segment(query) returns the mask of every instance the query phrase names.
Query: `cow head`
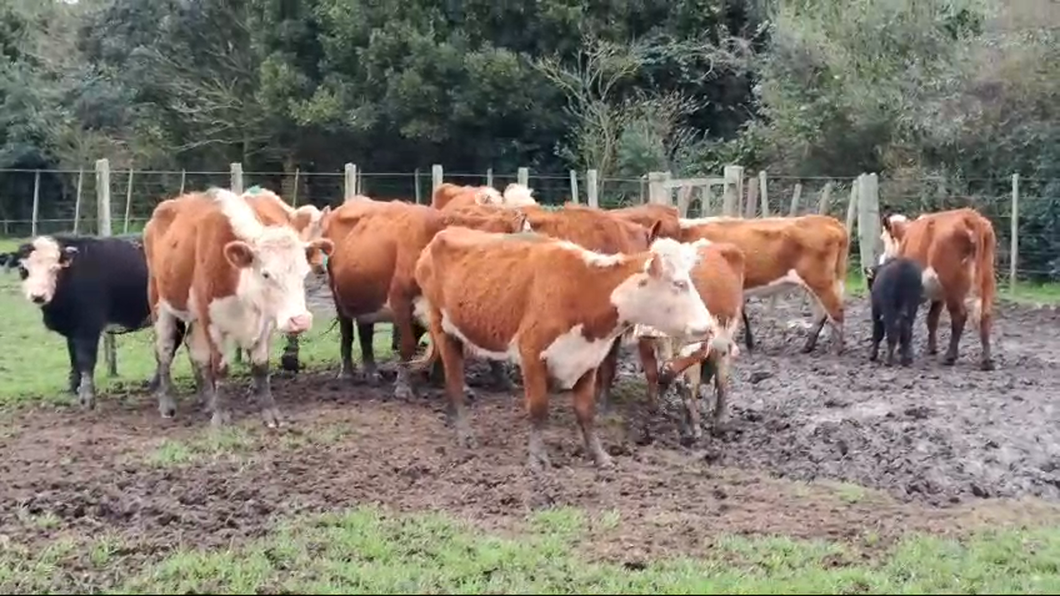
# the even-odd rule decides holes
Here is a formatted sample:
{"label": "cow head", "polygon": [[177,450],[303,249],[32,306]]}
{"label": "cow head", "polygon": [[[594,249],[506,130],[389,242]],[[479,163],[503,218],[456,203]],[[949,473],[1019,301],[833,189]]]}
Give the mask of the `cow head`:
{"label": "cow head", "polygon": [[718,325],[703,302],[691,279],[690,272],[699,259],[696,245],[680,243],[672,239],[658,239],[651,245],[649,258],[645,262],[643,272],[630,277],[613,291],[611,300],[618,310],[621,319],[634,323],[649,326],[667,335],[678,336],[704,337]]}
{"label": "cow head", "polygon": [[[323,237],[323,223],[325,218],[331,211],[331,206],[326,206],[321,210],[311,205],[305,205],[295,210],[292,219],[293,226],[298,230],[300,239],[306,242],[312,242]],[[314,249],[309,254],[309,263],[312,271],[316,276],[325,273],[326,256],[322,251]]]}
{"label": "cow head", "polygon": [[302,241],[291,228],[283,226],[270,226],[251,241],[235,240],[224,245],[224,256],[231,265],[241,270],[238,292],[241,299],[254,303],[265,315],[273,320],[277,329],[284,333],[298,334],[312,327],[312,315],[306,307],[305,294],[305,278],[310,271],[309,259],[319,251],[329,257],[333,251],[334,245],[330,240],[320,238],[309,242]]}
{"label": "cow head", "polygon": [[885,213],[881,219],[881,238],[884,248],[879,260],[879,265],[887,260],[898,256],[900,243],[904,235],[908,220],[904,215],[898,214],[891,214]]}
{"label": "cow head", "polygon": [[23,244],[14,257],[17,262],[22,283],[22,290],[26,298],[35,304],[43,306],[51,302],[54,297],[60,273],[71,264],[78,248],[70,246],[64,247],[55,239],[49,236],[39,236],[30,243]]}
{"label": "cow head", "polygon": [[505,189],[503,196],[503,204],[508,207],[521,207],[538,204],[533,197],[533,190],[527,186],[517,183],[511,183]]}

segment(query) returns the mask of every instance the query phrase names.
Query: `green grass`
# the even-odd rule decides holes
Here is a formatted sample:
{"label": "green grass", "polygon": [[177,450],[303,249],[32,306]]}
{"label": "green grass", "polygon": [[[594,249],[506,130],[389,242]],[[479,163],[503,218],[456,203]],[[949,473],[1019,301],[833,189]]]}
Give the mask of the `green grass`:
{"label": "green grass", "polygon": [[243,422],[242,424],[220,428],[206,427],[199,430],[189,437],[177,439],[166,438],[155,448],[147,452],[144,459],[148,464],[158,467],[169,467],[200,463],[210,460],[246,457],[258,450],[273,447],[278,443],[280,448],[293,450],[312,445],[328,445],[333,444],[350,435],[351,431],[344,425],[337,423],[314,426],[311,433],[292,431],[281,434],[278,439],[274,436],[265,437],[258,423]]}
{"label": "green grass", "polygon": [[391,515],[377,508],[358,509],[284,523],[266,537],[236,547],[211,550],[180,547],[144,565],[129,565],[122,559],[123,545],[108,535],[82,544],[65,537],[35,551],[13,544],[0,552],[0,588],[17,592],[45,591],[69,588],[116,593],[600,593],[981,593],[1054,592],[1060,589],[1060,533],[1054,529],[996,531],[974,535],[962,542],[923,535],[911,535],[869,560],[839,544],[777,537],[724,537],[697,558],[678,556],[624,565],[594,561],[588,554],[588,533],[603,541],[612,531],[583,512],[560,509],[532,515],[526,533],[505,537],[488,534],[435,514]]}
{"label": "green grass", "polygon": [[[27,301],[20,292],[18,275],[14,272],[0,273],[0,312],[5,314],[0,338],[8,348],[0,352],[0,407],[36,402],[60,404],[75,404],[77,399],[66,391],[69,362],[65,339],[44,327],[40,309]],[[97,390],[101,393],[117,389],[123,384],[135,384],[148,381],[154,372],[153,331],[149,328],[138,332],[116,336],[118,378],[108,376],[103,339],[101,339],[96,371]],[[338,361],[338,330],[333,317],[315,319],[313,327],[300,341],[300,360],[308,369],[334,366]],[[174,377],[184,390],[191,388],[192,378],[186,349],[182,347],[178,352],[173,368]],[[379,324],[373,341],[377,358],[384,359],[390,355],[390,324]],[[277,367],[286,339],[278,332],[274,336],[272,366]],[[241,365],[233,364],[233,375],[244,375],[249,371],[246,359]]]}

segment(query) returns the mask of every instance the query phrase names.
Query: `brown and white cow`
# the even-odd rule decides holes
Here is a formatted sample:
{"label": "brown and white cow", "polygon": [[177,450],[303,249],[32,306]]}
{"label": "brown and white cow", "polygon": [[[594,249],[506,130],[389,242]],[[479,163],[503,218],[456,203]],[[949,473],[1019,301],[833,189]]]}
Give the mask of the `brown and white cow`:
{"label": "brown and white cow", "polygon": [[899,214],[884,215],[881,235],[884,245],[882,258],[905,257],[915,260],[924,268],[923,279],[924,293],[930,304],[926,320],[928,332],[928,354],[937,355],[937,330],[944,303],[951,319],[951,335],[948,349],[942,361],[946,365],[954,364],[958,356],[959,342],[969,315],[974,325],[978,322],[981,348],[980,369],[994,370],[990,339],[996,284],[994,275],[996,248],[996,236],[991,222],[973,209],[963,208],[922,215],[911,221]]}
{"label": "brown and white cow", "polygon": [[[809,352],[814,349],[825,322],[830,322],[835,332],[834,345],[837,353],[843,350],[844,295],[849,245],[849,236],[844,226],[836,218],[815,214],[797,217],[779,217],[752,219],[725,217],[711,217],[699,219],[680,219],[682,242],[693,242],[702,238],[715,242],[727,242],[735,245],[745,253],[744,297],[774,295],[799,287],[814,298],[817,320],[802,351]],[[753,343],[745,309],[743,313],[748,349]]]}
{"label": "brown and white cow", "polygon": [[[701,238],[690,245],[698,252],[699,259],[690,274],[694,286],[713,317],[713,322],[710,340],[685,342],[680,338],[661,336],[646,329],[638,329],[638,349],[647,380],[647,392],[652,414],[657,409],[660,380],[666,385],[679,373],[684,379],[684,400],[690,437],[694,441],[701,437],[699,394],[701,384],[714,378],[715,398],[713,410],[713,428],[715,433],[721,432],[727,418],[727,398],[731,361],[739,354],[734,338],[741,319],[744,300],[743,294],[745,257],[742,250],[730,243],[714,243]],[[645,435],[651,420],[652,416],[645,422]],[[659,360],[664,363],[659,371]]]}
{"label": "brown and white cow", "polygon": [[422,362],[429,362],[440,355],[444,367],[451,414],[460,444],[475,445],[466,417],[464,401],[464,348],[493,360],[517,362],[521,368],[527,409],[530,417],[529,465],[538,469],[550,465],[541,435],[547,418],[549,381],[559,390],[573,390],[575,411],[586,447],[598,466],[612,465],[594,430],[596,372],[618,338],[634,324],[645,324],[672,335],[704,336],[709,331],[710,314],[692,285],[689,274],[696,257],[693,250],[669,238],[656,241],[649,250],[630,255],[608,255],[588,250],[568,241],[545,238],[535,234],[502,235],[452,227],[437,234],[418,259],[414,275],[423,292],[422,302],[430,323],[431,348]]}
{"label": "brown and white cow", "polygon": [[[364,380],[375,386],[380,380],[372,345],[374,322],[393,321],[399,340],[400,363],[395,386],[395,396],[405,399],[412,397],[415,391],[407,366],[425,329],[416,329],[413,317],[413,300],[421,294],[413,275],[416,259],[435,234],[449,226],[462,226],[502,233],[526,230],[526,217],[517,211],[477,205],[442,211],[401,201],[348,203],[334,210],[324,221],[324,235],[333,241],[336,247],[328,262],[329,279],[339,319],[340,333],[341,376],[351,379],[357,377],[352,362],[353,323],[356,319],[363,360]],[[503,382],[503,370],[494,365],[494,374]]]}
{"label": "brown and white cow", "polygon": [[[661,223],[645,227],[624,219],[611,216],[610,212],[582,205],[569,204],[562,209],[548,210],[538,207],[526,207],[521,210],[527,215],[527,220],[534,232],[575,243],[585,249],[606,254],[633,254],[647,250],[656,237]],[[610,408],[610,393],[616,372],[621,343],[617,340],[608,355],[602,363],[597,384],[598,400],[601,410],[606,411]]]}
{"label": "brown and white cow", "polygon": [[318,250],[330,255],[333,247],[329,240],[302,241],[286,219],[263,216],[242,197],[216,187],[204,193],[193,193],[160,202],[144,229],[144,245],[148,266],[148,294],[155,327],[159,409],[163,417],[173,417],[176,408],[171,392],[170,366],[179,341],[178,321],[189,326],[187,343],[197,378],[202,378],[202,390],[211,408],[213,425],[225,424],[229,415],[217,383],[228,371],[223,349],[229,341],[249,351],[255,392],[262,405],[264,419],[269,426],[276,426],[280,421],[270,389],[268,363],[270,338],[274,328],[284,333],[301,333],[311,328],[313,315],[306,309],[304,281],[310,270],[308,257]]}
{"label": "brown and white cow", "polygon": [[450,183],[443,183],[433,191],[431,207],[438,210],[443,210],[451,206],[462,206],[488,204],[499,205],[503,203],[503,195],[493,187],[485,185],[481,186],[458,185]]}
{"label": "brown and white cow", "polygon": [[680,216],[679,210],[674,206],[653,203],[646,204],[610,210],[606,211],[611,215],[643,226],[649,229],[657,225],[657,237],[680,239],[681,235]]}

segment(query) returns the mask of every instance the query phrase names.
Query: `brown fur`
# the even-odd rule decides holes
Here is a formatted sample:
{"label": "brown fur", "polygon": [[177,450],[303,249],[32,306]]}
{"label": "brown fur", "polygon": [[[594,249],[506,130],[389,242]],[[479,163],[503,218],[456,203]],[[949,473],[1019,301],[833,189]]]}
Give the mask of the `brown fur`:
{"label": "brown fur", "polygon": [[[940,300],[931,300],[927,318],[929,354],[937,354],[937,329],[944,303],[950,316],[952,329],[949,348],[943,360],[944,364],[953,364],[958,356],[960,338],[969,314],[967,300],[973,300],[976,295],[983,301],[978,319],[982,355],[979,367],[991,371],[994,367],[991,355],[990,337],[996,286],[995,276],[996,237],[991,222],[973,209],[964,208],[923,215],[914,220],[892,223],[886,215],[883,219],[884,231],[898,242],[898,256],[910,258],[918,262],[924,269],[931,268],[936,272],[943,292]],[[973,324],[977,313],[972,308]]]}
{"label": "brown fur", "polygon": [[438,210],[445,210],[451,207],[463,207],[480,204],[480,196],[488,189],[492,188],[488,186],[474,186],[466,185],[462,186],[446,182],[441,184],[432,194],[432,200],[431,207]]}
{"label": "brown fur", "polygon": [[[444,331],[442,324],[442,309],[465,334],[468,340],[483,349],[504,353],[517,336],[526,403],[532,426],[530,444],[531,466],[545,461],[540,432],[547,418],[549,375],[541,354],[556,338],[582,323],[587,340],[609,336],[619,323],[617,312],[609,301],[610,294],[622,281],[642,269],[649,254],[641,253],[614,267],[589,266],[580,255],[556,243],[536,238],[508,237],[460,228],[451,228],[436,235],[418,259],[415,275],[429,303],[429,323],[433,349],[426,359],[440,355],[445,370],[446,386],[460,440],[468,444],[472,442],[464,411],[464,357],[462,342]],[[575,410],[587,448],[599,465],[610,463],[594,432],[596,368],[586,372],[572,387]]]}
{"label": "brown fur", "polygon": [[836,350],[841,351],[843,347],[842,328],[844,317],[843,297],[839,284],[845,283],[849,248],[849,237],[844,226],[835,218],[815,214],[797,217],[778,217],[758,219],[722,218],[682,229],[680,240],[685,243],[705,238],[713,242],[726,242],[734,244],[744,252],[746,258],[744,284],[744,291],[766,286],[794,269],[820,301],[827,315],[820,317],[802,351],[812,351],[827,317],[831,317],[836,327]]}
{"label": "brown fur", "polygon": [[[569,241],[590,250],[608,254],[631,254],[646,251],[657,236],[660,222],[646,228],[638,224],[611,216],[609,212],[585,206],[568,204],[563,210],[550,211],[537,207],[525,207],[521,209],[527,216],[527,220],[534,232]],[[610,406],[610,392],[616,373],[620,342],[616,341],[610,353],[601,365],[597,385],[598,401],[604,411]]]}
{"label": "brown fur", "polygon": [[[726,414],[729,370],[736,347],[727,329],[735,329],[742,315],[745,262],[745,255],[737,246],[727,243],[712,243],[699,249],[701,259],[691,271],[693,283],[702,300],[719,324],[720,341],[702,342],[702,348],[689,356],[670,358],[682,347],[669,338],[642,337],[638,341],[638,350],[646,376],[649,405],[653,413],[657,411],[660,374],[657,356],[661,355],[664,360],[663,373],[670,378],[684,373],[691,385],[685,399],[686,410],[693,437],[698,439],[700,422],[698,400],[699,385],[713,376],[715,381],[714,426],[717,431]],[[649,422],[653,416],[646,420],[644,429],[647,434]],[[704,364],[707,372],[706,379],[702,375]]]}
{"label": "brown fur", "polygon": [[659,223],[657,236],[677,239],[681,238],[681,229],[679,223],[679,210],[674,206],[648,203],[646,204],[611,210],[607,212],[615,217],[638,224],[649,229]]}

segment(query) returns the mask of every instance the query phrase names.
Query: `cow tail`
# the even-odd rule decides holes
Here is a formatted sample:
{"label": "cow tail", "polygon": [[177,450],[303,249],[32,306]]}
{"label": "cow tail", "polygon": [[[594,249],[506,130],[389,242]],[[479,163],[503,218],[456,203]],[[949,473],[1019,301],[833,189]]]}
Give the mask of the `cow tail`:
{"label": "cow tail", "polygon": [[439,353],[435,339],[431,337],[426,351],[422,357],[418,359],[414,359],[409,362],[410,371],[418,373],[428,370],[435,364],[439,356]]}

